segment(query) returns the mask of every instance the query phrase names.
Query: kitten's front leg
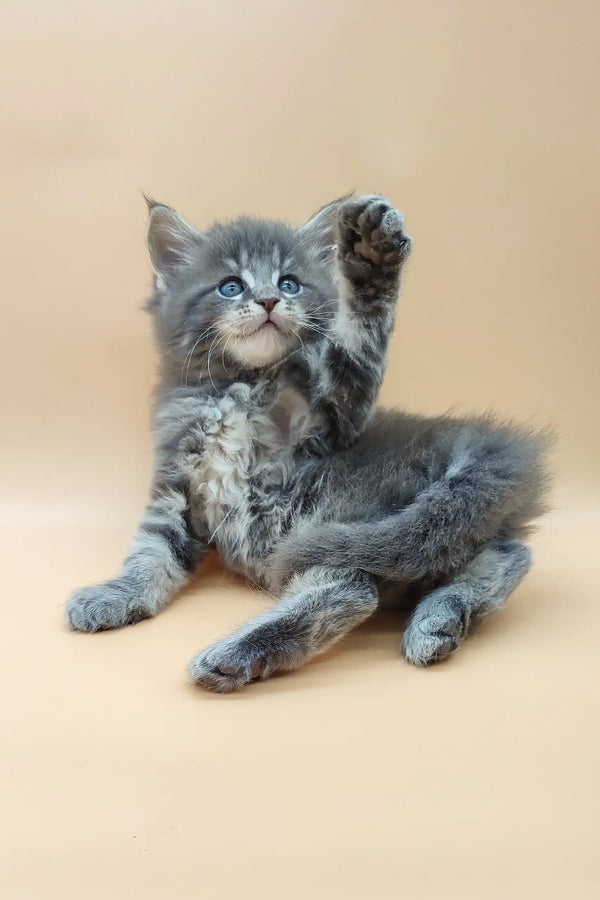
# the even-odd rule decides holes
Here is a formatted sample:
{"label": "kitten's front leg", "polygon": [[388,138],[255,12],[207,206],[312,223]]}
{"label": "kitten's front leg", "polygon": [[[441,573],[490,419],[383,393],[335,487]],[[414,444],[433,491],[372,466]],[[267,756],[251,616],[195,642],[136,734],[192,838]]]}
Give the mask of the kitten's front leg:
{"label": "kitten's front leg", "polygon": [[72,630],[93,632],[117,628],[156,615],[185,584],[205,553],[206,547],[194,533],[190,520],[188,499],[185,484],[173,478],[156,486],[152,499],[139,526],[130,552],[119,575],[104,583],[83,588],[74,592],[67,604],[66,619]]}
{"label": "kitten's front leg", "polygon": [[339,310],[331,329],[331,339],[319,361],[319,372],[313,374],[313,403],[327,423],[327,444],[331,450],[343,449],[353,443],[362,431],[374,406],[384,374],[389,337],[393,326],[401,269],[410,252],[411,240],[403,231],[403,217],[386,199],[376,196],[367,196],[342,204],[338,222]]}
{"label": "kitten's front leg", "polygon": [[345,300],[350,310],[357,314],[373,316],[379,315],[395,304],[398,290],[400,271],[411,250],[412,240],[403,232],[403,217],[400,211],[392,207],[388,200],[382,197],[369,195],[344,203],[339,213],[338,230],[338,256],[341,273],[351,289]]}
{"label": "kitten's front leg", "polygon": [[205,433],[219,427],[221,414],[214,399],[205,397],[186,388],[176,388],[163,395],[155,413],[155,474],[151,500],[146,509],[128,556],[119,575],[103,583],[82,588],[74,592],[67,604],[66,613],[67,623],[75,630],[92,632],[117,628],[156,615],[188,581],[207,551],[209,540],[205,533],[205,524],[195,502],[193,517],[190,501],[190,476],[205,450]]}

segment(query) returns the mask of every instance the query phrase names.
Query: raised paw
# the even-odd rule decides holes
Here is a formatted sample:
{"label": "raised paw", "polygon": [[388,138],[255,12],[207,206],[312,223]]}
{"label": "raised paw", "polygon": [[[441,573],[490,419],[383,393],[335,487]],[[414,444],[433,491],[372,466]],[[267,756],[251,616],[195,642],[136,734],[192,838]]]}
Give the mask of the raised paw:
{"label": "raised paw", "polygon": [[276,672],[294,668],[302,661],[300,642],[275,623],[266,624],[245,628],[239,633],[216,643],[206,649],[192,660],[188,669],[190,676],[195,683],[215,692],[224,693],[235,691],[252,681],[258,679],[265,679]]}
{"label": "raised paw", "polygon": [[399,211],[391,207],[390,203],[383,197],[369,195],[345,203],[341,208],[339,221],[340,253],[342,259],[349,263],[362,263],[362,267],[367,269],[373,266],[389,269],[398,268],[408,256],[411,248],[411,239],[403,232],[403,216]]}
{"label": "raised paw", "polygon": [[416,608],[405,631],[402,643],[402,651],[409,662],[418,666],[426,666],[444,659],[457,650],[466,636],[468,630],[470,617],[468,607],[460,595],[445,588],[441,588],[424,599]]}
{"label": "raised paw", "polygon": [[74,631],[95,632],[113,629],[138,622],[149,617],[152,613],[137,594],[133,585],[116,579],[102,584],[82,588],[74,592],[67,603],[65,616],[68,624]]}

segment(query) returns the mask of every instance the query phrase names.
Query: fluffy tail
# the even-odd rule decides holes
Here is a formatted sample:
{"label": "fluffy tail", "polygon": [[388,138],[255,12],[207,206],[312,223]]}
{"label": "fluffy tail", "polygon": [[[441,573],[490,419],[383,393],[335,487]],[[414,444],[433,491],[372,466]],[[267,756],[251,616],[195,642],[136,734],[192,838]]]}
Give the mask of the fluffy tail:
{"label": "fluffy tail", "polygon": [[277,546],[272,557],[272,585],[281,586],[293,574],[316,564],[357,568],[388,579],[410,581],[453,574],[463,568],[482,546],[497,537],[521,537],[529,532],[531,520],[546,511],[545,497],[549,479],[544,468],[544,457],[551,438],[547,433],[532,433],[510,426],[496,426],[492,429],[465,429],[455,442],[449,464],[443,476],[418,494],[412,503],[393,514],[374,521],[303,523],[287,535]]}

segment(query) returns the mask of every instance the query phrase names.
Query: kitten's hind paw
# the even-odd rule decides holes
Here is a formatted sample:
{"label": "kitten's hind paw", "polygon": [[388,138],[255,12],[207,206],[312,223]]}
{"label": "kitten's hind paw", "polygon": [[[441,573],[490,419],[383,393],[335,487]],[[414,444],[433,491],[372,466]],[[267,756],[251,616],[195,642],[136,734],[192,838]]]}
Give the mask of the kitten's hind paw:
{"label": "kitten's hind paw", "polygon": [[138,595],[134,586],[120,580],[114,580],[98,585],[82,588],[74,592],[67,603],[65,614],[68,625],[73,630],[87,632],[95,632],[113,629],[138,622],[153,615]]}
{"label": "kitten's hind paw", "polygon": [[189,675],[195,683],[209,690],[219,693],[229,693],[237,690],[264,674],[264,663],[258,652],[250,645],[233,637],[219,642],[207,648],[192,660],[188,668]]}
{"label": "kitten's hind paw", "polygon": [[423,600],[416,608],[405,631],[401,648],[408,662],[423,667],[445,659],[457,650],[466,636],[469,625],[469,611],[459,594],[453,594],[451,590],[442,588]]}
{"label": "kitten's hind paw", "polygon": [[302,634],[297,634],[297,625],[275,615],[257,624],[249,624],[239,632],[210,646],[193,659],[189,666],[189,674],[195,683],[215,692],[225,693],[234,691],[257,679],[266,679],[277,672],[287,671],[296,668],[306,660],[306,647]]}

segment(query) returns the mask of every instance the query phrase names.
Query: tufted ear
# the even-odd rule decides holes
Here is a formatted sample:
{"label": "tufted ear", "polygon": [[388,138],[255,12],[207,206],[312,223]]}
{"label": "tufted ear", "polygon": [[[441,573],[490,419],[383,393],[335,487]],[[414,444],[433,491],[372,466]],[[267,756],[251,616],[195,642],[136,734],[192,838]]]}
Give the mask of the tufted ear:
{"label": "tufted ear", "polygon": [[167,284],[175,278],[183,268],[192,262],[203,239],[203,235],[187,223],[173,208],[146,198],[149,214],[147,237],[147,244],[151,262],[158,281]]}
{"label": "tufted ear", "polygon": [[339,213],[342,205],[352,197],[352,192],[335,200],[319,209],[299,230],[299,234],[325,251],[329,251],[335,243]]}

